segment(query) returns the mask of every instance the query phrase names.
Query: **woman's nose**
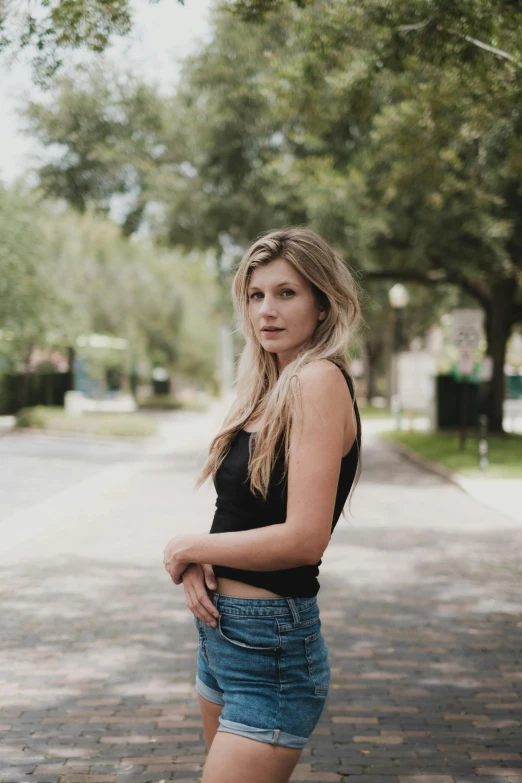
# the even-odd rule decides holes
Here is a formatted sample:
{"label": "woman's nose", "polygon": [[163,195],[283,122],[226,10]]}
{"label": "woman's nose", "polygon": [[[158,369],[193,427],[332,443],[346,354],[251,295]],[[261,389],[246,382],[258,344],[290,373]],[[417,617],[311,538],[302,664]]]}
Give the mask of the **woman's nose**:
{"label": "woman's nose", "polygon": [[263,314],[275,312],[276,311],[275,302],[273,298],[265,295],[261,304],[260,311]]}

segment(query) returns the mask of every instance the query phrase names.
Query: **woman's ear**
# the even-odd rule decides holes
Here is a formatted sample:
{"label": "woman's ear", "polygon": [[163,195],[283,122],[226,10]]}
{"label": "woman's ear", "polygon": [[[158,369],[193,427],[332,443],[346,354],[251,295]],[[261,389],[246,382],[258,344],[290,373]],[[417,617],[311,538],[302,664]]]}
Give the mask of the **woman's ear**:
{"label": "woman's ear", "polygon": [[322,297],[320,302],[319,305],[319,320],[323,320],[327,317],[329,310],[328,304],[325,301],[323,297]]}
{"label": "woman's ear", "polygon": [[319,313],[318,320],[324,320],[328,313],[328,301],[325,295],[315,286],[313,286],[316,302],[316,306]]}

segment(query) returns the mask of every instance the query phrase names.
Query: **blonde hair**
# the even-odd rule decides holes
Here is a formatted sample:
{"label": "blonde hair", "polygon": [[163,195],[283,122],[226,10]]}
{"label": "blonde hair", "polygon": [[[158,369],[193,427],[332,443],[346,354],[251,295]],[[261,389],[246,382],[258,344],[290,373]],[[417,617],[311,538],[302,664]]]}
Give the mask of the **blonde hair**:
{"label": "blonde hair", "polygon": [[[237,394],[220,430],[211,442],[208,456],[195,484],[196,489],[210,476],[214,479],[219,468],[228,453],[233,439],[253,416],[263,418],[263,426],[249,438],[249,460],[250,490],[259,492],[266,501],[272,471],[283,443],[284,447],[284,468],[283,479],[287,475],[291,426],[303,414],[297,373],[312,360],[329,359],[346,371],[351,381],[354,398],[355,390],[349,359],[349,347],[361,318],[358,295],[358,285],[346,264],[322,237],[308,228],[292,227],[268,233],[255,240],[242,257],[233,280],[232,293],[236,324],[247,341],[238,361],[236,390]],[[279,374],[276,354],[266,351],[256,337],[249,315],[247,290],[252,272],[257,266],[267,264],[276,259],[284,259],[310,282],[316,303],[326,309],[326,317],[319,322],[309,342]],[[361,469],[359,444],[356,437],[358,461],[356,474],[350,497],[358,480]],[[354,411],[357,433],[361,423]]]}

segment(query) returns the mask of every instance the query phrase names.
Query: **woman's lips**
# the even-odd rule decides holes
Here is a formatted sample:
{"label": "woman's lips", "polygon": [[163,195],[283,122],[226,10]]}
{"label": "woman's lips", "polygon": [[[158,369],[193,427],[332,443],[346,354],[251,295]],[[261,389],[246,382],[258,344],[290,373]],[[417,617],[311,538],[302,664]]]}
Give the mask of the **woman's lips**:
{"label": "woman's lips", "polygon": [[283,331],[285,330],[281,329],[276,329],[272,330],[266,329],[261,329],[262,333],[267,336],[272,337],[278,335]]}

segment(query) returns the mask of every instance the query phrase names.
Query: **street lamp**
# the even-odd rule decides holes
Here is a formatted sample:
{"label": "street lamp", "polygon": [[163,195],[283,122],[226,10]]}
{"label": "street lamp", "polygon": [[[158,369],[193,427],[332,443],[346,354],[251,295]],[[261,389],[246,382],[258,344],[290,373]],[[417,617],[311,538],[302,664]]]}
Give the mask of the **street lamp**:
{"label": "street lamp", "polygon": [[407,290],[401,283],[396,283],[389,291],[389,299],[391,306],[395,309],[399,310],[404,308],[408,304],[409,298]]}
{"label": "street lamp", "polygon": [[394,322],[391,370],[391,383],[392,397],[391,401],[392,409],[397,415],[397,429],[400,429],[401,423],[401,403],[399,395],[398,358],[402,347],[403,337],[403,310],[407,306],[409,299],[408,292],[404,285],[397,283],[388,291],[389,301],[394,313]]}

